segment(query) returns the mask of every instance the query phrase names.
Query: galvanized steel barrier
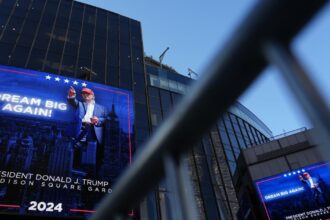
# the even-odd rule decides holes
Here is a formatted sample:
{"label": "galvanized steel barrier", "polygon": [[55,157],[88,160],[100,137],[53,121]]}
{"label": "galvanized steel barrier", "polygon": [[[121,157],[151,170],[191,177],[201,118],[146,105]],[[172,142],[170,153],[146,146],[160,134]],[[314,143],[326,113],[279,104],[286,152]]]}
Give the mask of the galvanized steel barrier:
{"label": "galvanized steel barrier", "polygon": [[[95,213],[90,219],[94,220],[115,219],[125,219],[130,209],[139,203],[142,198],[165,176],[171,188],[177,195],[175,200],[176,214],[184,219],[197,219],[193,199],[186,186],[189,181],[181,158],[203,135],[245,90],[268,65],[274,65],[280,69],[287,82],[311,120],[319,131],[319,136],[325,143],[329,143],[330,121],[329,109],[297,59],[290,50],[290,43],[299,32],[317,13],[327,1],[323,0],[265,0],[259,2],[247,16],[235,33],[210,63],[208,69],[199,79],[190,91],[189,95],[184,97],[173,113],[153,135],[135,159],[133,163],[116,184],[112,194],[104,199]],[[229,219],[224,210],[222,214],[222,219]]]}

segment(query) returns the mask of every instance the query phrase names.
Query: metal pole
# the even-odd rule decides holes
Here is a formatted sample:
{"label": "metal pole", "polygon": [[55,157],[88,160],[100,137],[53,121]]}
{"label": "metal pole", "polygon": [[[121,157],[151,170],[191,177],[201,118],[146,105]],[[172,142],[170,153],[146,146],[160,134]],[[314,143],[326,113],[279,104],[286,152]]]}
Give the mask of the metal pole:
{"label": "metal pole", "polygon": [[283,44],[273,41],[266,44],[265,49],[265,54],[270,62],[279,68],[282,76],[285,80],[291,90],[294,94],[310,120],[313,123],[317,130],[316,134],[319,141],[324,146],[323,148],[329,159],[330,151],[326,145],[330,143],[330,112],[328,107],[321,96],[310,78],[296,57],[292,53],[287,46],[283,46]]}
{"label": "metal pole", "polygon": [[176,160],[172,155],[165,155],[164,158],[164,163],[166,176],[166,180],[168,187],[170,191],[169,195],[172,201],[170,205],[172,210],[171,214],[172,219],[178,219],[197,220],[197,214],[196,209],[195,199],[192,195],[194,194],[191,185],[190,177],[188,175],[188,168],[185,159]]}
{"label": "metal pole", "polygon": [[293,38],[319,10],[327,1],[323,0],[268,0],[266,1],[258,1],[258,5],[249,13],[243,23],[237,28],[236,33],[225,45],[225,49],[217,51],[218,53],[208,66],[209,67],[190,91],[189,96],[185,96],[175,109],[172,114],[153,135],[147,143],[137,155],[129,169],[125,172],[116,184],[112,194],[105,198],[92,217],[93,220],[101,220],[112,217],[115,212],[124,212],[137,205],[140,201],[164,176],[164,166],[161,160],[166,152],[177,157],[188,151],[217,120],[222,113],[226,111],[255,79],[267,65],[261,46],[270,36],[285,42],[290,42]]}

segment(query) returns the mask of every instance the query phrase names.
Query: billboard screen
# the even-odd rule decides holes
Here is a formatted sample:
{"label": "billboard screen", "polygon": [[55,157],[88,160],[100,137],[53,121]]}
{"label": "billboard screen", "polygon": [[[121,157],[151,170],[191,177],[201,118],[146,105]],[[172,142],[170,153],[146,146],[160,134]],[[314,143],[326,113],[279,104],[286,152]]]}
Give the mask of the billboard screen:
{"label": "billboard screen", "polygon": [[275,220],[291,220],[314,219],[330,219],[330,161],[321,163],[295,170],[275,176],[266,178],[256,181],[256,187],[261,201],[268,219]]}
{"label": "billboard screen", "polygon": [[112,192],[112,186],[122,171],[131,161],[133,142],[133,124],[134,118],[131,92],[108,86],[52,74],[4,66],[0,66],[0,201],[0,212],[5,213],[29,215],[42,215],[67,217],[86,217],[93,212],[103,196]]}

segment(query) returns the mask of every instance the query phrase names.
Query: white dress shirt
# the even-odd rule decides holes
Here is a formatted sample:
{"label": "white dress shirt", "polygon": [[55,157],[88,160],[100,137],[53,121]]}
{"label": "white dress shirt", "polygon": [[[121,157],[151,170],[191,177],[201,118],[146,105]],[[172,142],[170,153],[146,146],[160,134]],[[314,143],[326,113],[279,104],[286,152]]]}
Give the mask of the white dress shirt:
{"label": "white dress shirt", "polygon": [[93,116],[94,109],[95,103],[95,101],[93,101],[89,103],[86,103],[86,113],[83,119],[82,118],[82,122],[91,123],[91,120],[90,120]]}

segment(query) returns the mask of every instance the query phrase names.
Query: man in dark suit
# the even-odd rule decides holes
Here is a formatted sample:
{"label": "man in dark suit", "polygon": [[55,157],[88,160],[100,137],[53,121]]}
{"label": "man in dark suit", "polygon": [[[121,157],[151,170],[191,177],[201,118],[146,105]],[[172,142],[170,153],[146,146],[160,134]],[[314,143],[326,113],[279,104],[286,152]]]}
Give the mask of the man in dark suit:
{"label": "man in dark suit", "polygon": [[95,97],[94,93],[91,89],[87,88],[83,88],[81,92],[82,101],[77,100],[76,96],[76,92],[74,88],[70,87],[67,98],[70,105],[76,109],[74,124],[71,132],[74,139],[74,146],[75,150],[74,161],[74,166],[79,166],[81,162],[81,152],[82,148],[87,148],[88,144],[92,142],[96,142],[97,146],[96,155],[96,172],[97,172],[102,162],[103,158],[103,126],[106,116],[106,111],[104,106],[100,105],[95,102]]}
{"label": "man in dark suit", "polygon": [[302,183],[306,184],[311,191],[315,201],[319,206],[325,202],[324,194],[323,196],[323,191],[321,188],[320,182],[320,178],[311,177],[311,176],[308,172],[304,172],[303,175],[299,175],[299,179]]}

